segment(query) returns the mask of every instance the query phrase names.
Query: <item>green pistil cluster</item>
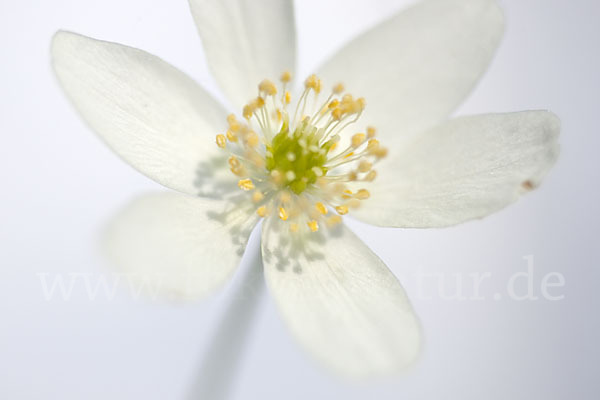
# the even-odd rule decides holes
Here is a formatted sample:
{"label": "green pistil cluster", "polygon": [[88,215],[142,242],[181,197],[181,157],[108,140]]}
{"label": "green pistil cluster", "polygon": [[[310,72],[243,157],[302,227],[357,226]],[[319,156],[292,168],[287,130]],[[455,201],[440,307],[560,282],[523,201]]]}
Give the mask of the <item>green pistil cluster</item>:
{"label": "green pistil cluster", "polygon": [[332,139],[320,145],[320,136],[316,127],[309,124],[308,120],[303,120],[291,135],[289,129],[289,124],[285,120],[280,131],[273,139],[271,144],[267,146],[266,161],[266,168],[270,171],[277,171],[283,186],[288,187],[296,194],[302,193],[306,188],[315,183],[320,176],[326,175],[328,169],[324,166],[327,160],[327,155],[334,142]]}

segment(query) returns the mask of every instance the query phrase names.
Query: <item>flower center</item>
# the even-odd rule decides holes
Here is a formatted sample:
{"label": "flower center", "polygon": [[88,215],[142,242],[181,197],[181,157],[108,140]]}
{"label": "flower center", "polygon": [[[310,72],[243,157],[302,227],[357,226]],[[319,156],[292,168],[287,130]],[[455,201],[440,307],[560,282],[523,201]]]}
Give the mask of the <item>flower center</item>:
{"label": "flower center", "polygon": [[266,167],[269,172],[285,176],[285,185],[293,192],[298,195],[305,191],[308,187],[315,184],[318,178],[326,175],[328,170],[325,165],[327,161],[327,154],[334,143],[332,139],[320,144],[317,128],[311,125],[306,121],[302,121],[292,134],[289,129],[289,124],[283,123],[280,131],[273,139],[271,143],[266,145]]}
{"label": "flower center", "polygon": [[[290,221],[290,230],[294,232],[300,231],[315,232],[324,224],[328,226],[336,225],[350,209],[359,207],[361,202],[370,197],[368,190],[359,186],[373,181],[377,175],[372,166],[387,154],[387,150],[380,146],[373,127],[366,127],[365,133],[346,134],[349,127],[358,121],[366,105],[365,98],[354,98],[351,94],[345,93],[343,84],[336,84],[327,99],[319,101],[322,84],[321,80],[314,75],[309,76],[304,83],[304,90],[296,103],[294,111],[288,110],[291,100],[291,93],[286,89],[292,76],[286,71],[280,78],[282,85],[281,92],[271,80],[263,80],[258,86],[258,96],[245,106],[242,112],[245,122],[240,121],[232,114],[227,117],[229,127],[225,134],[216,135],[216,142],[219,147],[229,152],[229,164],[231,172],[239,177],[238,185],[242,190],[251,192],[251,203],[260,217],[276,215],[283,221]],[[347,146],[339,146],[345,135],[349,142]],[[336,211],[329,214],[330,208]]]}

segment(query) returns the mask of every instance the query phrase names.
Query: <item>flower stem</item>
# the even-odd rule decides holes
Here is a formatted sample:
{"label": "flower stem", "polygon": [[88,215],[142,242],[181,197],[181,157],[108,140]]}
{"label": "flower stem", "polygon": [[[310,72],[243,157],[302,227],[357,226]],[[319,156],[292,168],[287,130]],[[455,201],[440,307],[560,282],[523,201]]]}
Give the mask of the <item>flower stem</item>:
{"label": "flower stem", "polygon": [[226,399],[230,396],[244,353],[264,290],[263,268],[260,248],[254,248],[255,254],[251,256],[250,264],[232,296],[230,303],[223,316],[211,340],[185,399],[192,400],[206,399],[217,400]]}

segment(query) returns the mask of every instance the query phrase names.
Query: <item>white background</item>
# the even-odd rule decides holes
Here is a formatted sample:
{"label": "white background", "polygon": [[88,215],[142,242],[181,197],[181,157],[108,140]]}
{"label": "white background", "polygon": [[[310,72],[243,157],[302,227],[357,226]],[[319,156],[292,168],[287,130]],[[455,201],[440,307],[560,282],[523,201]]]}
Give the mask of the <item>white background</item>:
{"label": "white background", "polygon": [[[600,2],[593,0],[502,0],[507,17],[507,32],[492,67],[458,114],[549,108],[562,118],[561,157],[541,188],[509,208],[486,219],[443,230],[383,230],[352,222],[352,227],[402,280],[422,321],[426,337],[425,353],[415,367],[405,375],[375,382],[351,383],[330,374],[303,352],[283,326],[268,294],[262,297],[253,325],[237,327],[248,343],[237,369],[216,357],[205,357],[240,279],[206,301],[186,305],[137,300],[121,289],[112,300],[102,295],[92,300],[79,285],[67,301],[58,296],[46,302],[38,274],[90,273],[100,276],[108,271],[97,248],[98,233],[111,216],[137,194],[161,188],[120,161],[80,121],[55,83],[49,64],[49,45],[52,34],[61,28],[145,49],[166,59],[215,92],[187,5],[185,1],[105,0],[2,1],[0,5],[0,183],[0,399],[193,399],[201,378],[225,365],[228,393],[235,399],[281,398],[410,399],[595,399],[599,391],[598,254],[600,55]],[[301,74],[309,73],[335,48],[410,2],[406,1],[301,1],[296,2]],[[454,275],[491,272],[492,276],[481,289],[483,300],[428,298],[420,293],[415,275],[420,272],[442,273],[451,283]],[[534,290],[539,297],[542,277],[552,271],[565,276],[565,288],[554,288],[550,293],[565,296],[562,300],[515,301],[505,295],[509,276],[527,269],[526,255],[534,256]],[[252,247],[241,268],[245,269],[256,250]],[[424,288],[435,293],[435,280],[428,280]]]}

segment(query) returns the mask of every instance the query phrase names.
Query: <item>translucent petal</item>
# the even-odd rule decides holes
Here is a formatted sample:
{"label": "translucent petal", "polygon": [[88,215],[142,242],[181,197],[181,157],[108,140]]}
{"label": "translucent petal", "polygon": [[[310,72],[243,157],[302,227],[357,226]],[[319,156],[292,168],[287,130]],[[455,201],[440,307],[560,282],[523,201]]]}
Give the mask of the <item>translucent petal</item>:
{"label": "translucent petal", "polygon": [[257,95],[257,84],[265,78],[277,80],[281,73],[286,70],[293,72],[295,67],[296,47],[296,39],[293,4],[292,0],[189,0],[192,13],[202,40],[209,66],[215,78],[233,105],[241,112],[242,106]]}
{"label": "translucent petal", "polygon": [[345,375],[357,377],[394,373],[409,365],[419,355],[420,341],[420,326],[402,286],[380,259],[359,239],[342,225],[329,234],[320,232],[310,234],[306,240],[299,241],[289,233],[289,226],[273,217],[263,225],[262,244],[263,259],[267,284],[287,325],[293,334],[308,351],[335,371]]}
{"label": "translucent petal", "polygon": [[366,97],[367,105],[361,124],[376,126],[386,144],[393,146],[403,139],[445,120],[468,95],[487,68],[500,41],[503,31],[503,15],[495,0],[425,0],[399,13],[352,41],[332,57],[320,70],[319,74],[329,82],[342,81],[353,95]]}
{"label": "translucent petal", "polygon": [[122,158],[145,175],[168,187],[190,194],[199,194],[198,173],[206,174],[201,163],[210,163],[217,155],[218,149],[214,142],[215,135],[224,127],[226,114],[222,106],[186,75],[157,57],[137,49],[114,43],[97,40],[76,34],[62,31],[55,35],[52,44],[52,59],[55,72],[62,87],[87,124]]}
{"label": "translucent petal", "polygon": [[256,222],[254,214],[239,207],[232,207],[221,201],[198,198],[172,192],[143,195],[128,204],[108,225],[104,238],[104,250],[112,266],[127,280],[134,295],[142,292],[146,295],[166,297],[177,299],[194,299],[209,293],[227,281],[237,267],[245,248],[250,233]]}
{"label": "translucent petal", "polygon": [[521,195],[537,187],[557,159],[559,148],[557,142],[560,126],[559,118],[545,110],[502,114],[492,114],[458,118],[422,134],[379,168],[380,176],[375,180],[370,197],[354,215],[368,223],[384,226],[405,227],[443,227],[486,216],[517,200]]}

